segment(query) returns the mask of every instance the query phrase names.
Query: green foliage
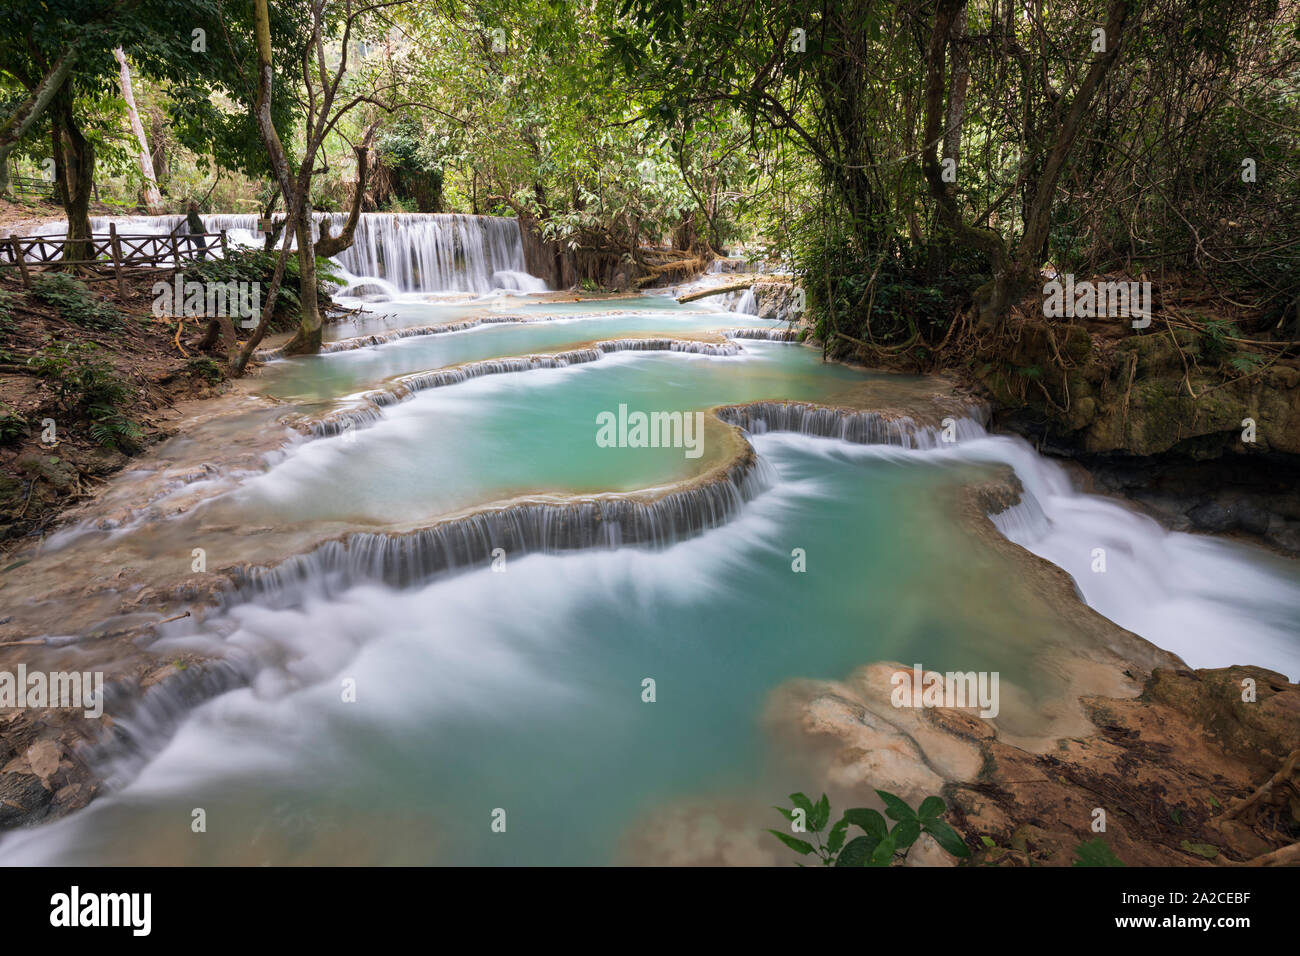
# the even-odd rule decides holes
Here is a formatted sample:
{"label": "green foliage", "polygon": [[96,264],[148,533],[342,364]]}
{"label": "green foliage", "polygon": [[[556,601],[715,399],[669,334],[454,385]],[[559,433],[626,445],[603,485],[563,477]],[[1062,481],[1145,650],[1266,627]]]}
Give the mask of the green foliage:
{"label": "green foliage", "polygon": [[18,298],[18,294],[0,289],[0,334],[6,334],[12,332],[15,328],[13,320],[12,308]]}
{"label": "green foliage", "polygon": [[212,359],[205,357],[191,358],[187,363],[187,367],[191,374],[199,376],[210,384],[216,384],[221,381],[223,375],[221,367]]}
{"label": "green foliage", "polygon": [[31,426],[26,418],[3,403],[0,403],[0,444],[11,444],[27,434]]}
{"label": "green foliage", "polygon": [[110,363],[98,357],[99,347],[93,343],[54,343],[29,359],[28,364],[45,383],[54,389],[59,399],[69,411],[89,419],[91,436],[100,445],[131,450],[135,448],[141,435],[140,427],[125,415],[120,407],[132,399],[132,390],[118,375]]}
{"label": "green foliage", "polygon": [[1243,374],[1250,374],[1260,367],[1263,361],[1262,357],[1258,353],[1239,351],[1231,359],[1229,364],[1237,371]]}
{"label": "green foliage", "polygon": [[[877,794],[885,804],[885,815],[895,822],[893,828],[877,810],[860,808],[847,810],[836,823],[827,830],[831,815],[829,800],[824,793],[815,804],[803,793],[790,794],[793,808],[775,808],[790,822],[802,821],[804,831],[816,839],[816,845],[784,831],[772,829],[768,831],[788,847],[803,856],[816,855],[824,866],[889,866],[897,854],[906,852],[922,833],[927,833],[948,853],[963,859],[971,854],[962,839],[942,817],[947,807],[938,796],[927,797],[916,810],[892,793],[877,789]],[[848,839],[850,826],[862,830],[863,834]]]}
{"label": "green foliage", "polygon": [[1225,320],[1212,319],[1203,322],[1203,330],[1198,339],[1198,346],[1201,359],[1214,364],[1220,364],[1238,350],[1236,344],[1231,340],[1235,332],[1233,325]]}
{"label": "green foliage", "polygon": [[44,272],[33,280],[32,294],[36,299],[56,307],[64,319],[80,327],[95,331],[111,331],[121,328],[122,316],[115,308],[94,298],[85,284],[71,275],[57,272]]}
{"label": "green foliage", "polygon": [[1194,855],[1202,857],[1206,859],[1216,859],[1219,854],[1218,848],[1212,844],[1198,843],[1187,840],[1182,840],[1180,845],[1183,850]]}
{"label": "green foliage", "polygon": [[1075,849],[1075,859],[1071,866],[1080,867],[1124,867],[1124,863],[1116,857],[1112,849],[1104,838],[1098,837],[1090,841],[1078,845]]}
{"label": "green foliage", "polygon": [[969,300],[971,290],[990,277],[986,259],[942,240],[920,245],[902,237],[878,237],[874,255],[848,225],[814,217],[793,225],[796,271],[800,272],[818,337],[835,345],[836,332],[884,346],[908,342],[932,342],[942,338],[958,309]]}
{"label": "green foliage", "polygon": [[444,171],[435,146],[418,121],[404,114],[390,124],[379,137],[376,144],[377,167],[374,175],[377,182],[374,190],[377,202],[399,204],[401,208],[389,207],[391,211],[441,212]]}
{"label": "green foliage", "polygon": [[[183,274],[184,280],[206,283],[248,282],[261,284],[261,303],[265,305],[279,254],[277,248],[270,251],[253,247],[232,247],[225,257],[215,257],[190,263]],[[295,322],[301,299],[301,275],[299,257],[292,252],[287,258],[271,324],[272,330],[288,327]],[[318,293],[324,300],[331,285],[341,284],[341,280],[333,271],[333,262],[317,257],[316,268]]]}

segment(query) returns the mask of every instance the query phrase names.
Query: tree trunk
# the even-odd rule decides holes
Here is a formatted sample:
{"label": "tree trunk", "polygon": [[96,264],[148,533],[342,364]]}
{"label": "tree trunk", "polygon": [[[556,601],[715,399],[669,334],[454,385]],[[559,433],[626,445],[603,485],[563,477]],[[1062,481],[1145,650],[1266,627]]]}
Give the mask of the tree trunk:
{"label": "tree trunk", "polygon": [[286,348],[294,354],[319,352],[322,335],[316,284],[315,249],[311,226],[310,203],[306,200],[310,189],[310,175],[313,150],[309,148],[297,180],[292,175],[284,149],[271,117],[271,99],[274,74],[268,0],[254,0],[257,55],[257,85],[254,112],[260,134],[267,149],[273,172],[286,201],[288,220],[293,222],[297,240],[300,269],[300,290],[301,316],[298,332]]}
{"label": "tree trunk", "polygon": [[85,261],[91,258],[91,230],[89,207],[92,192],[95,157],[93,145],[82,134],[73,116],[72,97],[65,87],[60,94],[52,125],[52,134],[57,189],[68,223],[67,241],[64,248],[64,261]]}
{"label": "tree trunk", "polygon": [[170,182],[170,175],[165,132],[166,128],[164,113],[155,106],[151,112],[151,164],[160,190]]}
{"label": "tree trunk", "polygon": [[239,351],[237,356],[231,364],[234,375],[242,375],[254,352],[264,337],[272,317],[286,267],[291,245],[290,238],[286,236],[277,260],[258,325]]}
{"label": "tree trunk", "polygon": [[964,116],[964,108],[969,77],[969,57],[964,41],[967,18],[967,10],[964,4],[955,18],[950,34],[950,42],[952,50],[951,81],[947,113],[943,153],[944,159],[951,159],[955,165],[959,164]]}
{"label": "tree trunk", "polygon": [[300,279],[300,299],[301,313],[298,330],[286,347],[286,354],[313,354],[319,351],[322,340],[322,326],[317,289],[315,250],[312,234],[310,209],[305,207],[300,214],[296,227],[296,236],[298,248]]}
{"label": "tree trunk", "polygon": [[943,136],[945,92],[945,55],[959,15],[965,11],[965,0],[939,0],[926,55],[926,86],[923,173],[938,206],[940,218],[960,242],[989,255],[994,278],[974,293],[979,325],[988,329],[1002,322],[1010,306],[1039,280],[1040,256],[1047,236],[1055,188],[1060,172],[1075,143],[1087,111],[1096,90],[1117,59],[1126,28],[1133,26],[1128,18],[1130,0],[1110,0],[1105,29],[1108,44],[1104,53],[1095,59],[1067,110],[1064,98],[1058,101],[1049,122],[1055,126],[1055,135],[1043,163],[1043,171],[1024,217],[1024,232],[1014,252],[1000,233],[991,228],[978,228],[964,223],[954,195],[943,178],[936,150]]}
{"label": "tree trunk", "polygon": [[142,192],[146,209],[150,215],[157,215],[162,210],[162,199],[158,186],[146,135],[137,110],[129,67],[124,51],[119,47],[113,51],[120,68],[119,82],[126,105],[130,125],[139,147],[138,162],[145,183]]}

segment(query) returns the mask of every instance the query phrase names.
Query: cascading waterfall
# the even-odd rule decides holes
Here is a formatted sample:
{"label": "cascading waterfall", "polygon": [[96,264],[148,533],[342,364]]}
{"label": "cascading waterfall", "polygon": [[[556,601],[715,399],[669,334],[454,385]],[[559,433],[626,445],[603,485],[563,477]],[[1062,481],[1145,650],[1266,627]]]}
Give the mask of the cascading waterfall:
{"label": "cascading waterfall", "polygon": [[990,435],[985,431],[990,409],[978,405],[967,415],[952,415],[952,442],[943,442],[941,429],[921,427],[909,419],[794,402],[757,402],[714,409],[719,418],[750,433],[789,432],[862,444],[899,447],[960,461],[1011,466],[1021,486],[1018,502],[988,517],[1004,537],[1070,573],[1084,601],[1110,620],[1179,655],[1193,667],[1224,667],[1227,636],[1239,631],[1246,594],[1252,602],[1250,660],[1266,660],[1294,680],[1300,672],[1300,655],[1294,647],[1294,608],[1300,605],[1300,585],[1281,563],[1273,570],[1247,559],[1245,546],[1204,536],[1165,531],[1156,521],[1108,498],[1079,492],[1061,465],[1038,454],[1022,439]]}
{"label": "cascading waterfall", "polygon": [[[1197,663],[1251,662],[1293,671],[1295,631],[1285,612],[1300,599],[1222,543],[1171,535],[1112,502],[1075,492],[1063,471],[1021,441],[987,435],[988,409],[951,395],[818,363],[812,350],[766,344],[797,339],[787,328],[726,329],[744,320],[682,310],[683,332],[622,322],[564,337],[528,323],[562,316],[553,306],[526,315],[478,314],[439,323],[433,306],[417,325],[341,341],[326,351],[349,350],[500,321],[521,323],[519,334],[483,330],[465,335],[510,341],[367,364],[357,355],[276,363],[265,376],[327,376],[331,366],[364,365],[310,395],[312,403],[346,393],[354,404],[311,429],[322,436],[382,415],[386,426],[347,443],[308,443],[287,454],[275,479],[223,498],[204,519],[175,511],[171,540],[190,542],[190,525],[285,536],[245,551],[213,541],[225,588],[206,592],[218,605],[158,626],[156,654],[206,657],[146,689],[109,686],[113,726],[78,756],[100,769],[106,795],[67,819],[4,838],[5,862],[176,862],[209,850],[159,836],[199,795],[235,837],[222,845],[259,862],[299,862],[298,847],[268,841],[267,804],[324,821],[304,844],[323,861],[344,860],[354,832],[376,847],[376,860],[399,861],[413,840],[375,829],[400,804],[441,823],[425,862],[494,862],[495,845],[455,826],[509,779],[548,807],[565,805],[553,766],[591,766],[601,845],[537,842],[565,825],[545,812],[518,854],[529,861],[604,862],[608,836],[639,825],[630,808],[666,803],[733,754],[755,751],[753,707],[782,681],[812,673],[841,674],[869,659],[976,660],[1015,681],[1027,644],[1074,637],[1016,630],[1014,565],[962,529],[936,498],[1000,465],[1021,478],[1020,502],[991,517],[1002,533],[1071,572],[1088,602],[1111,618]],[[671,397],[678,408],[712,408],[726,443],[704,474],[592,450],[593,481],[544,459],[587,464],[588,431],[571,425],[618,401],[660,404]],[[584,374],[504,377],[438,393],[387,412],[415,392],[511,372],[587,363],[630,350],[690,352],[736,359],[607,363]],[[676,695],[649,729],[625,717],[645,673]],[[1173,635],[1131,615],[1157,603],[1183,633]],[[758,757],[737,775],[749,794],[764,790]],[[291,513],[303,475],[325,496]],[[338,677],[357,678],[359,701],[339,709]],[[1092,547],[1107,548],[1111,574],[1088,577]],[[795,546],[812,555],[817,574],[791,574]],[[469,451],[501,433],[500,452],[472,457]],[[379,487],[392,508],[358,508]],[[332,777],[342,756],[359,788]],[[444,457],[413,460],[426,447],[457,449]],[[510,454],[526,464],[496,475]],[[509,574],[487,573],[504,554]],[[620,756],[635,750],[642,776]],[[385,748],[366,745],[381,727]]]}
{"label": "cascading waterfall", "polygon": [[683,489],[647,501],[620,495],[602,495],[570,502],[527,502],[477,512],[410,533],[354,533],[271,567],[240,570],[235,577],[236,590],[226,596],[226,606],[253,600],[271,604],[296,600],[305,589],[327,594],[340,592],[360,582],[380,582],[402,588],[425,584],[438,575],[485,566],[497,551],[512,556],[628,546],[663,548],[722,525],[739,513],[742,506],[772,485],[771,472],[746,442],[741,455],[725,467]]}
{"label": "cascading waterfall", "polygon": [[[243,568],[235,574],[236,590],[226,597],[227,606],[256,599],[265,602],[284,594],[295,601],[305,588],[323,588],[328,595],[369,580],[405,588],[426,583],[439,574],[484,566],[498,547],[509,555],[627,546],[666,547],[720,526],[736,516],[745,504],[773,485],[772,472],[747,441],[734,461],[685,488],[648,501],[625,495],[603,495],[566,503],[526,502],[477,512],[410,533],[362,533],[349,535],[270,567]],[[939,430],[907,418],[799,403],[757,402],[714,409],[720,420],[752,432],[783,430],[906,449],[934,448],[940,441]],[[969,411],[972,417],[958,418],[957,432],[966,437],[986,435],[980,423],[988,410],[979,405]]]}
{"label": "cascading waterfall", "polygon": [[[382,294],[452,292],[483,294],[496,291],[542,292],[547,290],[546,282],[528,273],[518,221],[512,218],[453,214],[408,214],[362,213],[356,227],[353,244],[335,258],[345,279],[343,294],[361,294],[371,287]],[[92,218],[93,232],[107,232],[112,222],[122,234],[166,235],[176,229],[187,232],[184,215]],[[257,214],[212,214],[201,217],[208,232],[226,231],[231,244],[261,246],[264,238],[257,231]],[[328,222],[333,235],[339,233],[348,217],[343,213],[316,213],[317,235],[321,223]],[[48,235],[66,233],[65,221],[41,225],[33,232]]]}
{"label": "cascading waterfall", "polygon": [[[352,246],[339,255],[338,262],[353,275],[382,277],[404,291],[452,291],[482,293],[498,290],[526,292],[546,291],[546,282],[527,273],[519,224],[515,219],[480,216],[420,214],[395,215],[362,214]],[[345,217],[338,213],[333,224],[337,231]]]}
{"label": "cascading waterfall", "polygon": [[[329,341],[322,344],[319,354],[328,354],[372,347],[410,338],[464,331],[485,324],[522,324],[550,321],[552,317],[535,317],[512,315],[497,315],[473,318],[454,322],[404,327],[389,332]],[[279,347],[268,349],[259,349],[255,354],[259,361],[268,361],[285,357],[285,348]]]}
{"label": "cascading waterfall", "polygon": [[726,338],[789,342],[798,342],[801,332],[795,329],[777,328],[745,328],[729,329],[722,332]]}
{"label": "cascading waterfall", "polygon": [[654,352],[665,351],[721,357],[740,355],[740,347],[734,344],[657,338],[653,339],[623,339],[598,342],[592,347],[556,353],[487,360],[400,377],[392,385],[363,394],[360,407],[343,409],[310,423],[307,432],[315,438],[336,436],[351,428],[370,424],[382,417],[381,409],[409,399],[417,392],[457,384],[483,376],[568,367],[597,361],[605,355],[620,352]]}
{"label": "cascading waterfall", "polygon": [[[717,408],[714,413],[723,421],[739,427],[752,434],[762,434],[771,431],[788,431],[816,437],[834,438],[857,444],[889,445],[920,449],[937,447],[942,440],[940,429],[920,425],[908,417],[893,417],[873,411],[861,411],[795,402],[756,402]],[[987,406],[980,405],[968,410],[966,414],[953,417],[953,436],[958,440],[985,436],[983,425],[990,415]]]}

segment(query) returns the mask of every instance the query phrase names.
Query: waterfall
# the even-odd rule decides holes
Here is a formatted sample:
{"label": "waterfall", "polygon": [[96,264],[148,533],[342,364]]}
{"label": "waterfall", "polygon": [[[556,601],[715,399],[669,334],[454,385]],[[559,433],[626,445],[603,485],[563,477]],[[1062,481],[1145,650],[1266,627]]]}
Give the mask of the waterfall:
{"label": "waterfall", "polygon": [[568,502],[526,501],[442,521],[434,526],[407,533],[352,533],[270,567],[238,568],[233,576],[236,589],[222,596],[226,607],[254,600],[271,605],[297,602],[305,589],[334,594],[362,582],[380,582],[403,588],[424,584],[441,575],[488,565],[498,551],[514,558],[526,554],[637,546],[660,549],[699,535],[736,518],[745,504],[773,485],[775,475],[746,442],[739,457],[688,486],[648,500],[624,495],[599,495]]}
{"label": "waterfall", "polygon": [[[383,292],[458,292],[482,294],[498,291],[546,292],[546,282],[527,272],[519,223],[514,218],[452,214],[408,214],[362,213],[356,227],[353,244],[334,259],[344,282],[344,295],[371,286]],[[107,232],[112,222],[123,235],[165,235],[178,228],[187,232],[184,215],[91,218],[93,232]],[[207,232],[226,231],[231,244],[261,246],[264,238],[257,231],[257,214],[210,214],[202,217]],[[321,223],[328,221],[332,235],[339,233],[347,219],[344,213],[316,213],[317,235]],[[66,232],[66,221],[43,224],[32,232],[49,236]]]}
{"label": "waterfall", "polygon": [[629,351],[663,351],[731,358],[741,353],[739,347],[731,342],[715,343],[702,341],[653,338],[608,340],[599,342],[591,347],[555,353],[486,360],[398,377],[389,386],[360,395],[360,405],[334,412],[320,419],[304,423],[302,427],[314,438],[337,436],[351,428],[368,426],[383,417],[380,409],[407,400],[419,391],[453,385],[484,376],[544,369],[556,369],[597,361],[607,354]]}
{"label": "waterfall", "polygon": [[[481,216],[417,214],[402,215],[363,214],[357,228],[352,246],[337,257],[341,265],[354,276],[383,278],[403,291],[452,291],[482,293],[498,290],[529,292],[546,290],[545,282],[527,273],[519,224],[516,219]],[[341,214],[335,215],[335,229],[340,228],[344,218]]]}
{"label": "waterfall", "polygon": [[[555,320],[550,316],[531,316],[503,314],[428,325],[408,326],[386,332],[329,341],[322,344],[319,354],[327,354],[350,351],[382,345],[408,338],[442,334],[463,331],[487,324],[527,324]],[[258,361],[268,361],[285,357],[285,348],[258,349],[254,355]]]}
{"label": "waterfall", "polygon": [[733,339],[743,339],[785,342],[798,342],[802,333],[800,330],[783,328],[737,328],[723,331],[725,337]]}
{"label": "waterfall", "polygon": [[[627,546],[666,547],[727,523],[739,514],[744,505],[775,484],[770,468],[745,441],[737,458],[700,479],[650,500],[626,495],[599,495],[568,502],[525,501],[449,519],[427,528],[405,533],[355,533],[324,543],[308,553],[291,557],[273,566],[235,569],[233,589],[221,598],[226,607],[254,600],[264,603],[297,602],[306,588],[333,594],[364,581],[380,581],[396,587],[418,586],[443,574],[487,565],[498,547],[511,556]],[[755,433],[783,430],[906,449],[930,449],[940,446],[939,431],[908,418],[792,402],[758,402],[714,408],[717,418]],[[989,414],[985,406],[973,406],[955,420],[962,439],[986,435],[980,423]],[[657,340],[626,340],[622,343],[600,343],[592,352],[607,346]],[[363,412],[374,417],[379,411],[373,406]],[[390,393],[390,402],[405,397]]]}
{"label": "waterfall", "polygon": [[92,741],[83,744],[76,749],[78,759],[88,764],[109,769],[103,785],[108,789],[116,789],[128,783],[171,737],[177,728],[198,706],[251,682],[259,667],[258,661],[235,653],[224,659],[211,660],[175,671],[142,692],[136,680],[117,681],[106,685],[105,713],[113,717],[111,730]]}
{"label": "waterfall", "polygon": [[[856,444],[885,445],[916,449],[938,448],[941,440],[939,429],[919,424],[909,417],[825,406],[800,402],[754,402],[738,405],[721,406],[713,411],[722,421],[739,427],[752,434],[762,434],[771,431],[788,431],[816,437],[834,438]],[[983,422],[988,420],[989,410],[986,406],[973,406],[953,415],[954,437],[961,440],[985,436]]]}

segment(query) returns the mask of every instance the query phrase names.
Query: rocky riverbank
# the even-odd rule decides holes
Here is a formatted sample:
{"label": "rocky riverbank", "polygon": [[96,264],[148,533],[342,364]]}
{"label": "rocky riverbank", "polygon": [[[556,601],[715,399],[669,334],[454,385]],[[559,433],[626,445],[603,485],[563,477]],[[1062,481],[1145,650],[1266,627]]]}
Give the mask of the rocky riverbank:
{"label": "rocky riverbank", "polygon": [[[1003,685],[1001,713],[990,720],[974,708],[899,708],[893,703],[894,674],[912,674],[911,663],[881,662],[863,666],[841,681],[799,680],[783,685],[771,695],[766,722],[773,741],[802,772],[807,792],[827,792],[834,807],[881,806],[873,790],[893,791],[914,805],[929,795],[942,795],[949,807],[948,817],[973,853],[969,865],[1072,866],[1079,845],[1102,838],[1119,862],[1131,866],[1271,865],[1300,862],[1295,850],[1300,834],[1300,686],[1271,671],[1246,665],[1197,671],[1081,604],[1068,574],[1003,539],[986,517],[1017,500],[1017,483],[1011,478],[970,489],[960,509],[963,519],[987,545],[1019,565],[1022,580],[1057,608],[1051,626],[1070,639],[1047,656],[1040,669],[1065,691],[1036,702],[1025,687]],[[765,832],[773,820],[726,798],[688,801],[649,813],[624,841],[627,862],[680,865],[767,865],[792,863],[793,856]],[[908,853],[907,865],[956,865],[956,859],[923,839]]]}

